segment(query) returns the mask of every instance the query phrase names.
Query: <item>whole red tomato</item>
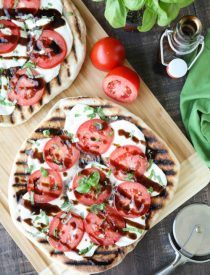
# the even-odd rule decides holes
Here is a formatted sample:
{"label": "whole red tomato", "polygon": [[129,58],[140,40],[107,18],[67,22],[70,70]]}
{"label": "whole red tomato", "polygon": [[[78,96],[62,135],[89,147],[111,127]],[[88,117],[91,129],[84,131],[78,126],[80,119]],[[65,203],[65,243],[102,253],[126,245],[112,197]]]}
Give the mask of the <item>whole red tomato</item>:
{"label": "whole red tomato", "polygon": [[125,59],[125,49],[121,42],[117,39],[110,37],[105,37],[97,42],[93,47],[91,53],[91,60],[94,66],[100,70],[105,71],[109,71],[118,66],[122,64]]}

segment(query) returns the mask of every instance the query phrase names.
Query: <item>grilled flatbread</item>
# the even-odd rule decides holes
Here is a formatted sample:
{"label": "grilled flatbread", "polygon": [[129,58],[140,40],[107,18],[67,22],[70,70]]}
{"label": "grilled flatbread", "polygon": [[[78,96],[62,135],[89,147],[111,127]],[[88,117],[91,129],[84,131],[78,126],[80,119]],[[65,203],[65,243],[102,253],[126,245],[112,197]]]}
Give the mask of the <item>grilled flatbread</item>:
{"label": "grilled flatbread", "polygon": [[[11,214],[13,221],[20,231],[25,235],[51,259],[63,264],[71,270],[81,271],[85,273],[98,273],[109,269],[119,264],[129,252],[131,252],[145,234],[155,223],[163,208],[167,207],[168,202],[172,199],[177,187],[178,183],[179,172],[180,166],[176,158],[173,153],[164,141],[138,117],[128,111],[124,108],[118,105],[106,100],[98,98],[93,98],[79,97],[77,98],[69,98],[60,100],[51,110],[47,116],[35,130],[32,134],[23,144],[15,160],[9,182],[9,203]],[[19,207],[22,202],[22,198],[27,192],[27,183],[30,172],[26,172],[28,167],[28,154],[33,146],[31,142],[35,142],[45,137],[46,130],[50,132],[51,136],[60,135],[64,126],[66,118],[66,111],[70,111],[76,104],[84,104],[94,108],[101,108],[103,113],[107,119],[125,120],[133,123],[142,131],[145,137],[147,149],[146,154],[148,158],[152,158],[154,162],[165,174],[167,181],[167,185],[159,195],[152,197],[151,206],[149,212],[145,217],[145,229],[139,238],[131,244],[122,247],[115,245],[103,246],[99,246],[91,257],[85,257],[81,260],[70,259],[62,252],[56,251],[48,242],[44,237],[33,237],[24,227],[20,216]],[[88,162],[88,158],[84,161]],[[32,223],[29,227],[33,227]]]}
{"label": "grilled flatbread", "polygon": [[11,115],[0,115],[0,127],[10,127],[18,125],[28,120],[42,108],[46,104],[49,102],[63,91],[67,89],[73,82],[77,76],[80,70],[85,58],[86,50],[86,29],[85,24],[78,10],[70,0],[62,0],[64,7],[64,14],[67,21],[70,27],[72,33],[73,39],[73,43],[71,51],[62,64],[59,73],[56,78],[47,83],[46,87],[46,91],[43,96],[39,102],[31,106],[24,106],[16,105],[15,109]]}

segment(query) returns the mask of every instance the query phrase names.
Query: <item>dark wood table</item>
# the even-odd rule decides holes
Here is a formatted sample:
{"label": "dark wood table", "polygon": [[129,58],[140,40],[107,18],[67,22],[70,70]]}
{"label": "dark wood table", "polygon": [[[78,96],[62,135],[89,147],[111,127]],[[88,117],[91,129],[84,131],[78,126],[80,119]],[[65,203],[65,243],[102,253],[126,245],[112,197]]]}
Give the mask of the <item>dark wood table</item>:
{"label": "dark wood table", "polygon": [[[95,3],[90,0],[83,0],[87,6],[96,17],[100,23],[110,36],[114,36],[120,39],[126,47],[127,53],[127,57],[129,61],[144,80],[167,111],[182,130],[184,133],[184,128],[181,120],[179,108],[179,96],[185,79],[173,80],[167,77],[156,64],[156,60],[159,44],[159,40],[162,29],[157,27],[148,33],[128,33],[121,29],[117,30],[112,29],[105,20],[103,16],[103,3]],[[174,257],[174,253],[168,241],[167,233],[171,231],[172,227],[172,223],[179,209],[178,209],[151,230],[139,244],[135,250],[117,267],[103,274],[110,275],[148,275],[152,274],[171,261]],[[0,275],[14,275],[23,274],[28,275],[37,274],[31,265],[2,226],[0,224]],[[196,14],[202,21],[206,30],[210,25],[210,6],[209,1],[203,0],[196,0],[194,4],[182,11],[182,14]],[[175,274],[184,275],[188,274],[195,275],[210,275],[210,263],[200,265],[188,264],[177,269]],[[181,208],[190,203],[197,202],[210,203],[210,198],[208,194],[208,188],[206,188],[188,201]],[[69,274],[74,275],[71,271]]]}

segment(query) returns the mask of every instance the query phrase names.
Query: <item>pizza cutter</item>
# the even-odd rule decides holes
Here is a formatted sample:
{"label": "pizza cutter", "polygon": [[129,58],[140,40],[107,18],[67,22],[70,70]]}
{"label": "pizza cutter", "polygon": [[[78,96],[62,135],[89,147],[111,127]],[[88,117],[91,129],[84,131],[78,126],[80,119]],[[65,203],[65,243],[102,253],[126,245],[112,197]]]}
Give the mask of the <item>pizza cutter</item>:
{"label": "pizza cutter", "polygon": [[171,274],[177,267],[186,263],[186,262],[201,263],[210,262],[210,206],[203,204],[191,204],[180,211],[176,217],[173,224],[173,233],[168,235],[171,245],[175,252],[176,257],[172,263],[154,275],[164,275]]}

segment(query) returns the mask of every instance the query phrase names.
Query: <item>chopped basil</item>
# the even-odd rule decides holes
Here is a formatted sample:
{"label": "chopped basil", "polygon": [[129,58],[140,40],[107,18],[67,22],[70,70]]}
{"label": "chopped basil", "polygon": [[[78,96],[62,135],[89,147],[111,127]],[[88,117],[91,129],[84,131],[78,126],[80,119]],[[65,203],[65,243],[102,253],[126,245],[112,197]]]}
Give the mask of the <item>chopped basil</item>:
{"label": "chopped basil", "polygon": [[72,215],[68,213],[62,221],[62,224],[66,225],[64,224],[66,224],[71,220],[72,216]]}
{"label": "chopped basil", "polygon": [[53,232],[53,236],[57,239],[59,239],[58,233],[58,229],[56,227]]}
{"label": "chopped basil", "polygon": [[57,191],[58,189],[58,185],[55,183],[51,188],[50,190],[53,191]]}
{"label": "chopped basil", "polygon": [[79,250],[79,255],[82,255],[88,253],[94,246],[94,245],[92,242],[90,246],[89,246],[84,249]]}
{"label": "chopped basil", "polygon": [[134,179],[134,172],[128,172],[127,175],[127,180],[131,181],[132,180]]}
{"label": "chopped basil", "polygon": [[30,68],[36,68],[36,65],[33,63],[29,61],[27,62],[23,65],[23,68],[27,68],[25,69]]}
{"label": "chopped basil", "polygon": [[101,142],[101,138],[96,137],[95,139],[94,137],[94,141],[99,142]]}
{"label": "chopped basil", "polygon": [[112,131],[108,133],[108,136],[112,137],[114,135],[114,131]]}
{"label": "chopped basil", "polygon": [[26,68],[26,73],[28,77],[29,78],[33,79],[34,77],[34,76],[30,68]]}
{"label": "chopped basil", "polygon": [[111,176],[112,172],[112,170],[110,169],[107,174],[108,177]]}
{"label": "chopped basil", "polygon": [[34,168],[34,167],[35,166],[31,165],[26,169],[26,173],[27,173],[31,174]]}
{"label": "chopped basil", "polygon": [[50,130],[45,130],[44,129],[43,134],[45,137],[49,137],[50,135]]}
{"label": "chopped basil", "polygon": [[61,209],[64,211],[67,211],[68,212],[72,209],[73,205],[68,201],[63,201],[65,202],[61,205]]}
{"label": "chopped basil", "polygon": [[0,29],[4,28],[5,25],[4,24],[0,24]]}
{"label": "chopped basil", "polygon": [[76,112],[75,117],[80,117],[81,115],[77,113]]}
{"label": "chopped basil", "polygon": [[10,101],[5,98],[4,99],[1,95],[0,98],[0,104],[6,106],[13,106],[16,104]]}
{"label": "chopped basil", "polygon": [[15,9],[16,9],[19,3],[19,0],[15,0],[13,7]]}
{"label": "chopped basil", "polygon": [[107,121],[107,119],[105,115],[102,107],[97,107],[96,110],[96,112],[102,120]]}
{"label": "chopped basil", "polygon": [[105,207],[105,203],[101,203],[103,204],[98,204],[100,205],[96,204],[91,205],[90,210],[91,212],[96,213],[99,211],[103,211]]}
{"label": "chopped basil", "polygon": [[137,228],[131,227],[128,227],[121,229],[125,232],[133,232],[142,234],[142,230]]}
{"label": "chopped basil", "polygon": [[102,123],[94,122],[94,126],[95,126],[97,130],[102,130],[104,127]]}
{"label": "chopped basil", "polygon": [[45,210],[44,212],[41,208],[40,210],[40,214],[36,216],[36,217],[33,222],[37,222],[40,223],[38,224],[43,223],[47,226],[49,226],[49,217],[46,215]]}
{"label": "chopped basil", "polygon": [[153,163],[153,160],[151,159],[149,159],[148,163],[149,161],[149,167],[146,169],[149,170],[150,169]]}
{"label": "chopped basil", "polygon": [[48,172],[45,168],[41,167],[40,170],[43,177],[48,177],[49,173]]}
{"label": "chopped basil", "polygon": [[32,205],[34,205],[35,204],[34,199],[34,191],[31,191],[29,194],[29,199]]}
{"label": "chopped basil", "polygon": [[93,187],[97,187],[97,186],[99,183],[100,179],[100,175],[98,171],[95,171],[95,172],[88,176],[83,177],[79,182],[79,184],[77,188],[76,189],[77,192],[84,194],[89,192],[92,186]]}
{"label": "chopped basil", "polygon": [[151,194],[155,191],[154,190],[153,187],[150,187],[146,190]]}

